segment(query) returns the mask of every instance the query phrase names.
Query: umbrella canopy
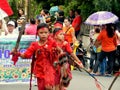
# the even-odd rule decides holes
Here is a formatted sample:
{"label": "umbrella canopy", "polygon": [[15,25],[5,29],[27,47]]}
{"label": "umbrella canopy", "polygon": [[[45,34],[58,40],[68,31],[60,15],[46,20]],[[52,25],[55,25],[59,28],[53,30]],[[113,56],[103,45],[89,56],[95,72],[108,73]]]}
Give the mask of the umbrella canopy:
{"label": "umbrella canopy", "polygon": [[118,17],[114,14],[110,12],[106,11],[99,11],[97,12],[92,14],[86,19],[85,23],[91,25],[102,25],[111,23],[115,23],[118,19]]}
{"label": "umbrella canopy", "polygon": [[0,3],[0,19],[4,19],[2,18],[9,16],[13,14],[13,12],[8,2],[6,1],[8,0],[1,0]]}
{"label": "umbrella canopy", "polygon": [[57,13],[59,11],[59,7],[58,6],[54,6],[52,7],[51,7],[49,11],[51,15],[54,15],[56,11]]}

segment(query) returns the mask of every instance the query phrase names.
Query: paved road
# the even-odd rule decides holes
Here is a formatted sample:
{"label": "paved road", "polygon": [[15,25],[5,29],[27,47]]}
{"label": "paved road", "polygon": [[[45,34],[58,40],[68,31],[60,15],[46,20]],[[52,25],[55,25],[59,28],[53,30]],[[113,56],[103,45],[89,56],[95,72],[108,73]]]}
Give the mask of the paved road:
{"label": "paved road", "polygon": [[[87,73],[83,72],[76,71],[72,71],[73,75],[73,78],[68,89],[69,90],[98,90],[95,85],[95,83],[93,79],[93,78],[90,77]],[[26,83],[23,84],[22,82],[22,84],[18,83],[16,84],[0,84],[0,90],[29,90],[29,85]],[[108,90],[109,85],[110,85],[114,77],[104,77],[100,76],[98,77],[97,75],[97,79],[106,87],[101,89],[104,90]],[[113,86],[112,90],[120,90],[120,77],[119,77]],[[34,86],[33,85],[32,90],[37,90],[37,88],[38,87]]]}

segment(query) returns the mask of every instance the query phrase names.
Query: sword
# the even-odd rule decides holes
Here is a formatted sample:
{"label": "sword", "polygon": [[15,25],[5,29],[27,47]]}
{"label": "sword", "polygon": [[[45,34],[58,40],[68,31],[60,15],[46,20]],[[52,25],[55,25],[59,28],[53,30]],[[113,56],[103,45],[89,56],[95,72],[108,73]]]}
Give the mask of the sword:
{"label": "sword", "polygon": [[[21,38],[24,31],[23,27],[19,32],[18,38],[17,39],[16,44],[14,48],[15,50],[13,51],[17,52],[17,48],[18,49]],[[20,55],[20,53],[16,53],[15,55],[15,53],[11,53],[12,55],[12,61],[14,62],[14,66],[18,60],[18,58]]]}
{"label": "sword", "polygon": [[19,34],[16,42],[15,49],[17,50],[18,49],[21,38],[24,31],[24,29],[21,29],[19,32]]}

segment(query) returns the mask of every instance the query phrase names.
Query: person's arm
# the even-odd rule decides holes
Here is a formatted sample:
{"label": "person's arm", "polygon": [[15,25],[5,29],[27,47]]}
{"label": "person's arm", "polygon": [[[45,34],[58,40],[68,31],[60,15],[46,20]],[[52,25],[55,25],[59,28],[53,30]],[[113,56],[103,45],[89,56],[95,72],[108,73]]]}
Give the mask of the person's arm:
{"label": "person's arm", "polygon": [[97,48],[101,45],[101,41],[97,40],[94,42],[95,47]]}
{"label": "person's arm", "polygon": [[98,34],[96,41],[95,39],[94,44],[96,47],[97,49],[102,43],[103,37],[101,36],[103,36],[105,32],[103,31],[101,31],[99,35]]}
{"label": "person's arm", "polygon": [[79,62],[79,67],[82,68],[84,67],[82,63],[78,58],[73,52],[72,48],[71,48],[69,43],[67,42],[64,43],[66,48],[66,52],[70,54],[73,60],[77,62],[78,64]]}
{"label": "person's arm", "polygon": [[26,19],[25,15],[22,15],[17,21],[18,24],[21,24],[25,23]]}
{"label": "person's arm", "polygon": [[117,38],[119,37],[115,34],[114,40],[113,41],[115,46],[117,47],[117,39],[120,40],[120,38]]}
{"label": "person's arm", "polygon": [[18,19],[17,22],[18,24],[22,24],[24,20],[22,19]]}
{"label": "person's arm", "polygon": [[77,56],[73,53],[70,54],[74,61],[76,61],[79,65],[80,68],[84,68],[83,64],[82,63]]}
{"label": "person's arm", "polygon": [[120,40],[120,33],[117,29],[116,31],[117,39]]}
{"label": "person's arm", "polygon": [[31,43],[31,44],[26,50],[24,53],[19,52],[19,51],[14,48],[13,49],[11,52],[13,55],[18,55],[20,57],[25,59],[26,58],[31,58],[31,57],[33,54],[35,50],[35,43]]}

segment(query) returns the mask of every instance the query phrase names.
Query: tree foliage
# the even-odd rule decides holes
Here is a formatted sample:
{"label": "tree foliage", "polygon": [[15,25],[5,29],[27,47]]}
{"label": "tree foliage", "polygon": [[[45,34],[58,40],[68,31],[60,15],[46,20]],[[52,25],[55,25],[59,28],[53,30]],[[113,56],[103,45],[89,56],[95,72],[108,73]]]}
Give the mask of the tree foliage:
{"label": "tree foliage", "polygon": [[[102,10],[106,11],[110,11],[117,15],[119,18],[120,16],[120,0],[28,0],[31,1],[30,6],[30,17],[36,16],[36,15],[40,13],[40,10],[44,8],[49,10],[51,8],[49,7],[62,5],[63,7],[64,13],[65,11],[65,16],[69,15],[68,14],[68,11],[71,9],[79,9],[81,10],[81,14],[83,18],[84,21],[90,14],[91,14],[97,11],[101,11]],[[20,2],[25,0],[9,0],[11,5],[14,12],[16,12],[16,6],[13,6],[16,4],[12,4],[15,3],[17,4],[15,5],[20,5],[16,3],[21,3]],[[24,3],[23,6],[24,8]],[[16,14],[15,15],[16,17]]]}

